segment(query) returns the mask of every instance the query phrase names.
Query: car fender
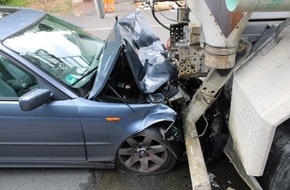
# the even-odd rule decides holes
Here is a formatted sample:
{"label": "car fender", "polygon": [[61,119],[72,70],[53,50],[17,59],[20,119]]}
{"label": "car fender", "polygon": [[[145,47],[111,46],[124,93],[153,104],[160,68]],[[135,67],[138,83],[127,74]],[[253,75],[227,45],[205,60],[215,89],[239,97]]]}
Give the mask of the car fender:
{"label": "car fender", "polygon": [[142,131],[146,131],[146,134],[150,135],[153,139],[160,141],[169,149],[176,158],[180,158],[182,156],[182,152],[180,148],[181,142],[173,141],[171,142],[167,141],[162,133],[162,128],[165,129],[172,126],[172,125],[175,121],[176,116],[176,112],[167,106],[162,104],[158,105],[153,107],[157,107],[149,113],[146,117],[133,123],[124,129],[126,130],[124,134],[124,136],[122,140],[119,144],[120,145],[128,138]]}
{"label": "car fender", "polygon": [[[129,126],[125,128],[124,138],[127,138],[149,127],[161,122],[167,122],[171,123],[168,126],[175,121],[176,116],[176,112],[169,107],[163,104],[150,104],[153,106],[147,109],[144,109],[143,114],[142,112],[140,117],[136,116],[135,119],[139,118],[133,122],[131,122]],[[140,110],[136,111],[137,113]],[[140,114],[136,113],[136,115]]]}

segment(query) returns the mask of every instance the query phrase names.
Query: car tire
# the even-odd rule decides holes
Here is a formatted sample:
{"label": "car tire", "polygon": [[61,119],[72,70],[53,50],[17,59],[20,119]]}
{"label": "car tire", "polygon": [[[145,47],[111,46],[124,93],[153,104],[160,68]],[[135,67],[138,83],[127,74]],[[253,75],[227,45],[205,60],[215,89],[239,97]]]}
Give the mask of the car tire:
{"label": "car tire", "polygon": [[121,172],[125,173],[129,173],[150,174],[158,174],[165,173],[171,170],[175,165],[177,160],[170,150],[167,148],[166,143],[163,139],[159,131],[153,128],[149,128],[141,132],[126,139],[119,148],[117,152],[116,161],[116,168]]}
{"label": "car tire", "polygon": [[279,126],[276,131],[268,159],[263,176],[259,179],[264,190],[289,190],[290,188],[290,132],[290,121],[288,118],[288,120]]}

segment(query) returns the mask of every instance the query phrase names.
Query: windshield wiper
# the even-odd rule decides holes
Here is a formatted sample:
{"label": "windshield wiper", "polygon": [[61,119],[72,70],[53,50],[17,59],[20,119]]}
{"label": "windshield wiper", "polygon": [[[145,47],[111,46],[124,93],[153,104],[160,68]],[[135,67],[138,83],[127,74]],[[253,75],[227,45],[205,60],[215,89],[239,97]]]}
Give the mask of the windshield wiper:
{"label": "windshield wiper", "polygon": [[94,67],[94,68],[90,70],[81,77],[76,81],[71,84],[71,86],[73,86],[87,76],[94,72],[94,71],[98,69],[98,66]]}
{"label": "windshield wiper", "polygon": [[[99,68],[98,67],[97,65],[95,68],[94,66],[94,68],[90,70],[81,77],[76,81],[75,82],[70,85],[73,86],[84,78],[92,73]],[[103,49],[101,49],[100,52],[97,57],[96,60],[97,62],[99,60],[100,56],[102,53]]]}

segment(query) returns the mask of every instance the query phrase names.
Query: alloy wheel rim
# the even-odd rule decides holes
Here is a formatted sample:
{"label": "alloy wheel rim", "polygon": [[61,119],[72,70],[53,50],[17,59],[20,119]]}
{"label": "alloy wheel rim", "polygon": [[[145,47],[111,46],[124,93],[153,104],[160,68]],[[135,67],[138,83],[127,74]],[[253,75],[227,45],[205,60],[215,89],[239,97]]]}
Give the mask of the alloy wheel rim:
{"label": "alloy wheel rim", "polygon": [[155,140],[147,136],[133,136],[135,137],[128,138],[119,149],[118,154],[120,160],[124,166],[132,171],[139,172],[152,172],[157,170],[163,166],[166,161],[168,156],[168,152],[165,146],[162,145],[162,144]]}

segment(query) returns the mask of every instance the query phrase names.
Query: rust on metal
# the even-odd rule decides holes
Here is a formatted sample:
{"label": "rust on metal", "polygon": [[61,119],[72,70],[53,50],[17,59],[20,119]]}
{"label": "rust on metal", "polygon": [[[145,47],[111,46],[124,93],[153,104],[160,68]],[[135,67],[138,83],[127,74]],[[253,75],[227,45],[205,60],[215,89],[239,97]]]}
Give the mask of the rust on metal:
{"label": "rust on metal", "polygon": [[218,69],[225,69],[232,68],[235,64],[235,59],[236,55],[237,47],[231,47],[225,48],[217,47],[213,47],[209,45],[206,45],[205,50],[205,64],[209,67],[215,68]]}

